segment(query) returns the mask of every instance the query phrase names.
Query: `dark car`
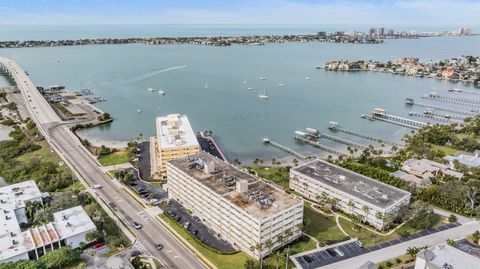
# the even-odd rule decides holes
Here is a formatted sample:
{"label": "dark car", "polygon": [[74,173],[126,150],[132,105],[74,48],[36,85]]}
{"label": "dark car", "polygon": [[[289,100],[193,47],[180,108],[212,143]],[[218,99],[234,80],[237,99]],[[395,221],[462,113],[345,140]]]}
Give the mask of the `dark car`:
{"label": "dark car", "polygon": [[337,255],[335,251],[332,249],[328,249],[326,250],[328,254],[334,257]]}
{"label": "dark car", "polygon": [[162,250],[164,247],[162,244],[158,243],[156,244],[155,245],[156,249],[158,250]]}
{"label": "dark car", "polygon": [[192,234],[195,236],[197,236],[198,232],[198,230],[194,230],[193,232],[192,230]]}
{"label": "dark car", "polygon": [[312,257],[311,257],[307,255],[306,256],[305,254],[304,259],[307,263],[309,263],[313,262],[313,261]]}
{"label": "dark car", "polygon": [[141,255],[141,252],[139,250],[136,250],[132,251],[130,255],[131,257],[135,257]]}

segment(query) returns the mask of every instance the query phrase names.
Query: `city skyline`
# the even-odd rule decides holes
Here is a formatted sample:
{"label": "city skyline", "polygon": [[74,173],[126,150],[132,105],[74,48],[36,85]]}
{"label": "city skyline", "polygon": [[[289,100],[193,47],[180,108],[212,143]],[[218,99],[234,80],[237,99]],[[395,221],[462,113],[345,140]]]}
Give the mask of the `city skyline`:
{"label": "city skyline", "polygon": [[237,0],[227,2],[214,0],[198,2],[189,0],[179,1],[162,1],[144,0],[132,2],[124,1],[89,0],[85,1],[34,1],[28,0],[20,2],[7,0],[0,5],[0,24],[51,25],[123,24],[286,24],[303,25],[308,24],[390,26],[449,27],[461,27],[465,26],[474,28],[480,24],[480,20],[477,15],[480,10],[480,1],[462,0],[458,1],[448,0],[435,1],[427,0],[416,1],[404,0],[333,1],[319,0],[271,0],[265,1]]}

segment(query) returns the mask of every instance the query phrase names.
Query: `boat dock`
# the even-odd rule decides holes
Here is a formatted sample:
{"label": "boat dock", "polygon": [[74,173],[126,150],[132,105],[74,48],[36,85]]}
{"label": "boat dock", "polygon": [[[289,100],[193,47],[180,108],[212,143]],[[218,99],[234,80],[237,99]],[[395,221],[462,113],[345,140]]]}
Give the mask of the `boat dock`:
{"label": "boat dock", "polygon": [[408,105],[421,107],[444,111],[449,112],[471,116],[473,116],[477,115],[480,111],[480,110],[476,109],[472,109],[471,111],[452,109],[454,108],[445,107],[429,104],[427,104],[415,102],[413,98],[406,98],[406,104]]}
{"label": "boat dock", "polygon": [[455,88],[453,88],[449,90],[449,92],[454,93],[467,94],[471,94],[480,95],[480,91],[474,91],[461,89]]}
{"label": "boat dock", "polygon": [[369,115],[364,114],[360,117],[365,118],[372,120],[379,120],[397,125],[408,128],[417,130],[423,127],[428,125],[427,123],[413,120],[393,115],[387,114],[385,110],[379,108],[375,108],[372,112],[371,116]]}
{"label": "boat dock", "polygon": [[448,123],[461,123],[462,121],[449,118],[445,115],[432,113],[421,113],[413,111],[408,113],[411,116],[421,117],[434,120],[443,122]]}
{"label": "boat dock", "polygon": [[430,98],[431,98],[435,100],[437,99],[450,100],[456,101],[469,104],[480,104],[480,100],[478,99],[465,98],[461,97],[445,95],[442,95],[435,92],[431,92],[427,95],[423,95]]}
{"label": "boat dock", "polygon": [[298,158],[304,160],[302,159],[307,159],[307,156],[305,156],[293,150],[269,139],[269,138],[266,137],[261,139],[264,144],[273,146]]}
{"label": "boat dock", "polygon": [[431,100],[432,100],[440,102],[444,102],[453,104],[457,104],[459,105],[471,107],[480,108],[480,104],[470,103],[463,102],[461,101],[448,99],[444,99],[436,98],[425,95],[420,98]]}
{"label": "boat dock", "polygon": [[367,146],[359,144],[349,140],[334,136],[319,132],[318,130],[311,128],[306,128],[307,132],[306,135],[315,138],[323,138],[327,139],[350,146],[356,148],[363,150],[363,149],[367,148]]}
{"label": "boat dock", "polygon": [[377,137],[372,136],[349,130],[339,127],[339,123],[332,121],[330,121],[328,126],[329,130],[342,132],[347,134],[374,141],[381,144],[394,145],[398,147],[403,145],[393,142],[384,140]]}
{"label": "boat dock", "polygon": [[301,136],[302,135],[297,134],[296,136],[295,134],[295,139],[302,142],[309,144],[315,147],[319,148],[324,151],[334,154],[338,156],[346,156],[348,155],[339,151],[324,145],[320,144],[319,142],[313,141]]}

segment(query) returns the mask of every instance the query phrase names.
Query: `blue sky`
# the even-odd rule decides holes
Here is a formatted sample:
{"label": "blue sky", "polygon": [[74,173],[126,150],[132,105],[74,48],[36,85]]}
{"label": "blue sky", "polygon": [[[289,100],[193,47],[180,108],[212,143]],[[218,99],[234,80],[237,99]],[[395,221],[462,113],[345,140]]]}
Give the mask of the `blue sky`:
{"label": "blue sky", "polygon": [[0,24],[154,24],[322,24],[371,25],[444,26],[480,26],[480,0],[367,0],[361,1],[343,0],[214,0],[58,0],[0,0]]}

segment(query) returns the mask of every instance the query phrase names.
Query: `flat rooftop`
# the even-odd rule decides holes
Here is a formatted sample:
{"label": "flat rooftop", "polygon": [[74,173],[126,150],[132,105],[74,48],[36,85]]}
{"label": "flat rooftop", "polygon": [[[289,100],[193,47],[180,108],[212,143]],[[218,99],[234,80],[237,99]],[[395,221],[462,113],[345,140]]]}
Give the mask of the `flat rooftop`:
{"label": "flat rooftop", "polygon": [[171,149],[183,147],[199,147],[198,141],[186,115],[175,114],[171,114],[164,117],[157,117],[156,121],[157,133],[157,137],[160,149]]}
{"label": "flat rooftop", "polygon": [[385,209],[402,200],[410,196],[409,192],[405,191],[351,171],[318,159],[313,161],[292,169],[292,170],[316,180],[317,180],[337,190],[347,194],[374,206]]}
{"label": "flat rooftop", "polygon": [[96,226],[81,206],[77,206],[59,212],[53,213],[54,220],[53,225],[60,238],[68,238],[72,236],[91,231],[96,229]]}
{"label": "flat rooftop", "polygon": [[478,258],[454,247],[450,246],[446,244],[441,244],[429,248],[421,252],[417,255],[417,259],[419,258],[425,260],[430,263],[435,265],[439,268],[450,268],[444,265],[449,265],[454,269],[476,269],[480,268],[480,258]]}
{"label": "flat rooftop", "polygon": [[[207,187],[230,202],[240,207],[249,214],[260,218],[267,217],[282,211],[294,205],[303,202],[279,189],[274,187],[251,175],[205,152],[201,152],[196,154],[181,158],[169,161],[170,164],[176,167]],[[238,192],[236,182],[241,182],[248,186],[245,192]],[[207,172],[200,164],[202,163],[210,167],[214,167],[215,172]],[[271,200],[262,206],[260,200],[264,199]]]}
{"label": "flat rooftop", "polygon": [[5,186],[0,188],[0,210],[7,207],[11,209],[16,209],[24,207],[27,202],[36,199],[42,198],[42,194],[36,184],[33,180],[22,182]]}

